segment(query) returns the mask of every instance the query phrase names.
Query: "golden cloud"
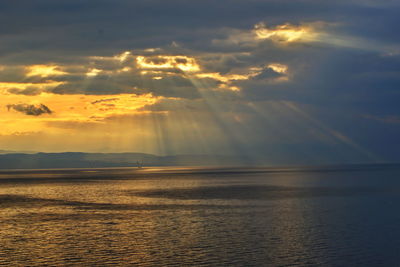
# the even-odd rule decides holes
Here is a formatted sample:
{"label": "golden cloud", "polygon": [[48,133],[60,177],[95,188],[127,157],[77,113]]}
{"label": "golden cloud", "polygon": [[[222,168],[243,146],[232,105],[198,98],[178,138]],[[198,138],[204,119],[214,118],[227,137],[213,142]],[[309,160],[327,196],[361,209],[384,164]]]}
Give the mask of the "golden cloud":
{"label": "golden cloud", "polygon": [[232,82],[240,80],[247,80],[251,78],[256,76],[261,73],[262,68],[250,68],[249,72],[244,74],[229,74],[223,75],[219,73],[215,72],[216,73],[200,73],[196,74],[196,77],[201,78],[210,78],[218,81],[222,83],[217,87],[220,89],[225,89],[235,91],[240,91],[240,88],[236,86],[232,85]]}
{"label": "golden cloud", "polygon": [[175,56],[160,55],[156,56],[138,56],[136,59],[137,67],[143,69],[179,69],[185,72],[196,72],[200,70],[200,66],[199,66],[194,58],[186,56]]}
{"label": "golden cloud", "polygon": [[288,66],[283,64],[277,63],[272,63],[267,66],[267,67],[273,70],[274,72],[282,74],[287,74],[288,70]]}
{"label": "golden cloud", "polygon": [[67,73],[62,71],[61,71],[59,66],[55,65],[34,65],[26,67],[27,71],[28,71],[26,75],[29,76],[37,76],[44,77],[60,75],[64,75]]}
{"label": "golden cloud", "polygon": [[260,23],[255,25],[254,30],[253,30],[256,35],[256,39],[270,39],[274,41],[279,42],[288,43],[298,41],[308,41],[315,40],[317,34],[311,26],[307,25],[301,25],[297,26],[288,23],[274,27],[268,28],[264,23]]}
{"label": "golden cloud", "polygon": [[89,70],[86,74],[86,76],[91,77],[97,76],[98,74],[102,72],[102,70],[95,68],[91,68],[93,69],[89,69]]}

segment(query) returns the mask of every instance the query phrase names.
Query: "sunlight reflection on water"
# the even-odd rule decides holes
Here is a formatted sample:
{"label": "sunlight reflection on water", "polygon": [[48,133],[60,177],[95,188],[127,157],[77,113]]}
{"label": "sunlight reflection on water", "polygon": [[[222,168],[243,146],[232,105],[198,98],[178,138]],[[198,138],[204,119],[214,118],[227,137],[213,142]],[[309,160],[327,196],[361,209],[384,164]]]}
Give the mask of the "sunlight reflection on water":
{"label": "sunlight reflection on water", "polygon": [[378,265],[395,266],[400,259],[397,252],[400,245],[399,215],[396,211],[400,198],[398,177],[400,170],[395,168],[387,170],[317,171],[263,171],[215,169],[180,170],[164,169],[140,171],[127,169],[35,171],[0,173],[0,265],[10,266],[69,265],[102,265],[179,266],[185,265],[200,266],[297,266],[311,265],[334,266],[374,266]]}

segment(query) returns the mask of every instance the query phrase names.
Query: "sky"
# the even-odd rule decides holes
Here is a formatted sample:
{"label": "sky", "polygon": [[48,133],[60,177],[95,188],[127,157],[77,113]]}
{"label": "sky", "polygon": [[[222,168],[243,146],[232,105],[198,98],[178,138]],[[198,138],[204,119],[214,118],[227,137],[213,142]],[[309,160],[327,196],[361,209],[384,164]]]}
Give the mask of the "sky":
{"label": "sky", "polygon": [[0,2],[0,149],[51,152],[75,151],[90,152],[142,152],[163,155],[192,154],[232,155],[263,160],[268,163],[356,163],[400,161],[400,37],[398,33],[400,1],[356,0],[319,1],[315,0],[101,0],[10,0]]}

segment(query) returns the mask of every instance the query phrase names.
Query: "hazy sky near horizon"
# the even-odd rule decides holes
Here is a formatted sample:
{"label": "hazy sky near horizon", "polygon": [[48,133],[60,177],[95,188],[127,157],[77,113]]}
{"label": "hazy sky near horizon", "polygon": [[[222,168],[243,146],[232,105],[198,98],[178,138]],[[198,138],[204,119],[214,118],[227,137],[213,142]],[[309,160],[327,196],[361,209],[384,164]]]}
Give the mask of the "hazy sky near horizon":
{"label": "hazy sky near horizon", "polygon": [[400,37],[398,33],[400,1],[356,0],[321,1],[313,0],[169,0],[57,0],[0,1],[0,121],[0,149],[46,151],[124,152],[129,151],[162,154],[232,154],[290,163],[299,160],[318,163],[400,161]]}

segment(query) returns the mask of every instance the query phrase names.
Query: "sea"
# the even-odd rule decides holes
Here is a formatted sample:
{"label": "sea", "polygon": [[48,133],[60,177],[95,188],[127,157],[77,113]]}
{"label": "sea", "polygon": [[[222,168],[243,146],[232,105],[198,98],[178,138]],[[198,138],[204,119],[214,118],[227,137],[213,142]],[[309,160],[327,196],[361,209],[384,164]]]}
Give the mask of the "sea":
{"label": "sea", "polygon": [[0,266],[364,266],[400,266],[400,165],[386,164],[382,165],[351,165],[265,168],[227,167],[164,167],[85,169],[30,170],[0,170]]}

